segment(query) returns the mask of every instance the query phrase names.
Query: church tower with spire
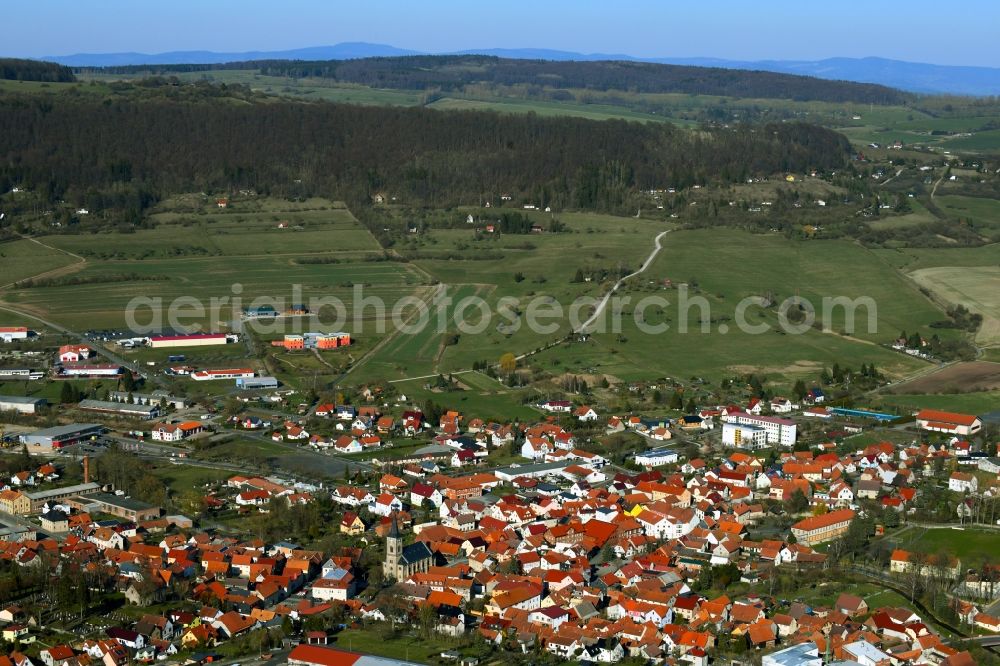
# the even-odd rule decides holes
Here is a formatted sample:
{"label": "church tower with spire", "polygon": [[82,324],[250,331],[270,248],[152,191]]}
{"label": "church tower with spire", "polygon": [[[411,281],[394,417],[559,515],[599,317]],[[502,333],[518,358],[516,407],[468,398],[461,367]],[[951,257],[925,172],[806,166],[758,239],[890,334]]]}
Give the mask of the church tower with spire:
{"label": "church tower with spire", "polygon": [[399,528],[397,514],[393,513],[389,531],[386,537],[386,554],[383,566],[384,578],[402,582],[414,573],[428,571],[433,561],[433,554],[424,541],[417,541],[407,546],[403,546],[403,536]]}

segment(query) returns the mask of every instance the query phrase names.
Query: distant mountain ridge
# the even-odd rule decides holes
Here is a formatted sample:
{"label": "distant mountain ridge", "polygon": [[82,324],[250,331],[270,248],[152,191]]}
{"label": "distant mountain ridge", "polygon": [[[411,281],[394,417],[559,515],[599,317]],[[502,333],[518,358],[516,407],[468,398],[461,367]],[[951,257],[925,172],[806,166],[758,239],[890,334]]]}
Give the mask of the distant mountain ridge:
{"label": "distant mountain ridge", "polygon": [[[465,50],[456,53],[491,55],[506,58],[563,61],[613,60],[765,71],[816,77],[826,79],[878,84],[916,93],[951,94],[983,96],[1000,94],[1000,68],[940,65],[910,62],[873,57],[863,58],[832,58],[815,61],[773,60],[757,61],[742,61],[712,58],[640,58],[624,54],[582,53],[561,50],[521,48],[517,49],[494,48]],[[94,67],[136,65],[193,64],[216,64],[249,60],[331,60],[418,55],[426,54],[389,45],[360,42],[347,42],[333,45],[278,51],[226,52],[202,51],[178,51],[155,54],[129,53],[81,54],[46,57],[42,59],[74,67]]]}

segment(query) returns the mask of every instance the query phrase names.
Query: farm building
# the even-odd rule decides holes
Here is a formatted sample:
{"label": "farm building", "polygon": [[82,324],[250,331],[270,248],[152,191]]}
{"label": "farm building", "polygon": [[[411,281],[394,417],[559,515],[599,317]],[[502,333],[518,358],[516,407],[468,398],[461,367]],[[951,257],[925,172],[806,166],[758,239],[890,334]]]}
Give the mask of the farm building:
{"label": "farm building", "polygon": [[7,411],[14,411],[27,414],[32,414],[37,413],[38,409],[47,405],[48,401],[43,398],[36,398],[17,396],[0,396],[0,412]]}
{"label": "farm building", "polygon": [[92,354],[91,348],[85,345],[64,345],[59,348],[58,354],[61,363],[75,363],[90,358]]}
{"label": "farm building", "polygon": [[25,327],[12,327],[7,326],[3,327],[0,327],[0,341],[9,342],[16,340],[26,339],[28,336],[28,329]]}
{"label": "farm building", "polygon": [[922,429],[930,431],[962,436],[976,435],[982,428],[982,421],[976,416],[929,409],[923,409],[916,414],[916,424]]}
{"label": "farm building", "polygon": [[221,333],[213,333],[209,334],[170,335],[154,336],[149,337],[149,346],[153,348],[170,348],[217,345],[224,345],[235,341],[235,336],[231,336]]}
{"label": "farm building", "polygon": [[68,425],[52,427],[21,435],[19,439],[21,443],[31,446],[37,446],[50,449],[57,449],[74,444],[80,441],[91,439],[106,431],[106,427],[100,424],[84,424],[77,423]]}
{"label": "farm building", "polygon": [[202,370],[190,373],[190,377],[196,381],[204,381],[229,379],[252,378],[255,374],[253,370],[248,368],[231,368],[226,369]]}
{"label": "farm building", "polygon": [[798,543],[812,545],[831,540],[847,532],[851,521],[855,516],[855,512],[847,508],[836,510],[823,515],[812,516],[792,525],[791,530]]}
{"label": "farm building", "polygon": [[159,404],[147,405],[133,404],[125,402],[85,399],[78,404],[78,408],[83,410],[90,411],[114,414],[144,419],[150,419],[158,417],[160,413]]}
{"label": "farm building", "polygon": [[264,389],[274,389],[278,387],[278,380],[273,377],[258,377],[242,378],[236,378],[236,387],[243,390]]}
{"label": "farm building", "polygon": [[93,364],[78,362],[76,363],[63,363],[58,370],[58,375],[66,377],[113,377],[122,374],[123,370],[121,366],[114,364]]}
{"label": "farm building", "polygon": [[151,429],[151,439],[155,441],[179,441],[195,434],[202,432],[205,426],[199,421],[189,421],[181,423],[171,424],[164,423],[158,424]]}

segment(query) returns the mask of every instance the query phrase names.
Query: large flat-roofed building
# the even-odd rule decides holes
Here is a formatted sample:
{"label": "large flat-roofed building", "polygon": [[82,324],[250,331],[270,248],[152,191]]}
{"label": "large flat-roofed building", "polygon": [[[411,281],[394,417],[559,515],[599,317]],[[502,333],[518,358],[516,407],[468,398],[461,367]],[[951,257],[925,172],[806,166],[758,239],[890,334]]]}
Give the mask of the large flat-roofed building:
{"label": "large flat-roofed building", "polygon": [[788,419],[766,416],[757,416],[747,413],[739,412],[731,414],[726,417],[726,422],[758,427],[763,429],[766,433],[767,443],[791,447],[796,443],[797,429],[795,422]]}
{"label": "large flat-roofed building", "polygon": [[86,377],[112,377],[117,376],[123,373],[123,369],[120,365],[114,364],[104,364],[84,362],[73,362],[71,363],[62,363],[58,370],[59,376]]}
{"label": "large flat-roofed building", "polygon": [[120,415],[143,419],[152,419],[160,416],[160,409],[158,404],[133,404],[125,402],[85,399],[78,404],[78,408],[83,410]]}
{"label": "large flat-roofed building", "polygon": [[814,642],[807,642],[791,646],[762,657],[762,666],[822,666],[823,662],[817,646]]}
{"label": "large flat-roofed building", "polygon": [[91,513],[104,513],[136,522],[159,518],[161,511],[160,507],[127,497],[104,493],[97,493],[77,498],[68,498],[66,503],[73,508]]}
{"label": "large flat-roofed building", "polygon": [[46,502],[59,502],[68,498],[96,493],[100,490],[100,486],[96,483],[90,482],[86,483],[28,493],[26,495],[31,504],[31,512],[38,512]]}
{"label": "large flat-roofed building", "polygon": [[19,435],[19,441],[25,445],[51,449],[57,449],[74,444],[80,441],[91,439],[105,432],[107,428],[100,424],[85,424],[75,423],[67,425],[48,428],[25,434]]}
{"label": "large flat-roofed building", "polygon": [[250,378],[255,377],[255,372],[249,368],[228,368],[226,369],[209,369],[192,372],[189,376],[196,381],[205,381],[229,379]]}
{"label": "large flat-roofed building", "polygon": [[768,442],[767,431],[763,428],[755,425],[726,422],[723,426],[722,441],[724,445],[744,449],[753,450],[767,447]]}
{"label": "large flat-roofed building", "polygon": [[283,347],[287,350],[297,350],[310,349],[327,350],[350,346],[352,342],[350,334],[345,332],[324,333],[320,332],[308,332],[300,335],[296,334],[285,335],[282,341],[274,341],[271,345]]}
{"label": "large flat-roofed building", "polygon": [[672,449],[654,449],[640,453],[636,453],[634,459],[636,464],[647,467],[654,467],[677,463],[679,460],[679,456],[678,452]]}
{"label": "large flat-roofed building", "polygon": [[540,478],[552,475],[558,475],[566,468],[575,463],[575,461],[568,462],[555,462],[547,463],[529,464],[497,469],[492,473],[498,478],[504,481],[510,481],[516,478],[522,477],[527,478]]}
{"label": "large flat-roofed building", "polygon": [[17,542],[29,540],[35,540],[37,537],[37,531],[32,528],[11,522],[0,520],[0,540]]}
{"label": "large flat-roofed building", "polygon": [[264,389],[274,389],[278,388],[278,380],[274,377],[253,377],[249,378],[236,378],[236,387],[243,390]]}
{"label": "large flat-roofed building", "polygon": [[153,348],[169,348],[216,345],[223,345],[228,344],[231,340],[230,336],[224,333],[212,333],[210,334],[170,335],[152,336],[149,339],[149,346]]}
{"label": "large flat-roofed building", "polygon": [[48,401],[43,398],[37,398],[18,396],[0,396],[0,412],[9,411],[14,411],[27,414],[33,414],[38,413],[39,409],[47,405]]}

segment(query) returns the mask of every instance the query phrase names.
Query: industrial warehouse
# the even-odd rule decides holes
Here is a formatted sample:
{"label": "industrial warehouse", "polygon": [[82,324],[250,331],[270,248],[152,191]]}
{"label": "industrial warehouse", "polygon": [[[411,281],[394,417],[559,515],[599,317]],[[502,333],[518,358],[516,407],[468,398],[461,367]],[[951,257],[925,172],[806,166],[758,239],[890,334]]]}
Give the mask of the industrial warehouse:
{"label": "industrial warehouse", "polygon": [[123,369],[120,365],[112,364],[97,364],[81,362],[65,362],[58,366],[55,373],[59,377],[79,377],[83,378],[116,377],[123,373]]}
{"label": "industrial warehouse", "polygon": [[26,414],[35,414],[42,408],[48,405],[48,401],[44,398],[37,398],[18,396],[0,396],[0,412],[7,411],[14,411]]}
{"label": "industrial warehouse", "polygon": [[253,377],[249,378],[236,378],[236,387],[243,390],[264,389],[273,389],[278,388],[279,384],[278,380],[274,377]]}
{"label": "industrial warehouse", "polygon": [[196,381],[205,381],[229,379],[254,378],[255,373],[252,369],[246,368],[229,368],[227,369],[214,369],[191,372],[189,376]]}
{"label": "industrial warehouse", "polygon": [[57,449],[74,444],[80,441],[92,439],[104,433],[107,429],[103,424],[84,424],[76,423],[67,425],[48,428],[21,435],[18,440],[25,445],[39,447],[43,449]]}
{"label": "industrial warehouse", "polygon": [[79,402],[78,408],[82,410],[114,414],[144,419],[152,419],[158,417],[161,412],[159,403],[147,404],[135,404],[119,401],[107,401],[90,399],[86,399]]}
{"label": "industrial warehouse", "polygon": [[238,342],[238,336],[221,333],[208,333],[206,334],[168,335],[152,336],[148,338],[148,346],[152,348],[172,348],[217,345],[223,345]]}

